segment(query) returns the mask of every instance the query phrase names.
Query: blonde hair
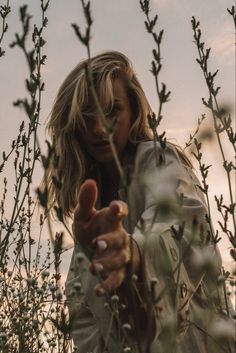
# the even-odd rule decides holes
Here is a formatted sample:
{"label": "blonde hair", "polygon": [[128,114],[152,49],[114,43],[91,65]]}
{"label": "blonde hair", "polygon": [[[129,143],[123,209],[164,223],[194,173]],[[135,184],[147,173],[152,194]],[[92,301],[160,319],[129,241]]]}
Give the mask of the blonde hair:
{"label": "blonde hair", "polygon": [[[131,103],[132,112],[135,119],[130,129],[129,140],[130,144],[135,145],[141,141],[152,139],[152,134],[148,125],[147,116],[153,113],[144,92],[138,80],[131,63],[125,55],[115,51],[108,51],[100,54],[94,57],[89,61],[85,60],[81,62],[71,71],[62,84],[57,94],[50,116],[48,127],[49,133],[53,141],[53,145],[55,153],[59,158],[57,168],[51,163],[46,172],[49,205],[61,205],[64,216],[70,216],[77,205],[78,194],[81,183],[88,177],[91,162],[79,140],[78,135],[78,131],[85,128],[84,120],[91,112],[94,108],[91,104],[91,94],[86,71],[89,63],[89,68],[96,90],[98,97],[105,115],[110,110],[114,103],[113,88],[113,81],[118,78],[122,79]],[[55,176],[62,181],[59,189],[55,184]]]}
{"label": "blonde hair", "polygon": [[[149,126],[148,119],[148,115],[152,115],[152,110],[134,71],[131,63],[127,57],[119,52],[113,51],[107,51],[96,56],[89,60],[82,61],[71,71],[62,84],[57,94],[49,119],[47,127],[53,143],[54,160],[48,165],[43,183],[47,187],[48,193],[48,205],[50,209],[54,206],[60,206],[64,216],[71,216],[78,202],[78,195],[80,187],[84,180],[89,177],[93,170],[93,178],[96,177],[96,170],[97,163],[87,154],[80,141],[78,132],[86,128],[85,119],[93,114],[96,109],[93,99],[87,74],[88,66],[91,74],[98,98],[105,115],[109,113],[113,107],[115,98],[113,92],[113,81],[116,79],[121,79],[126,90],[131,106],[133,118],[133,122],[129,134],[129,142],[131,146],[136,146],[139,142],[153,139],[153,134]],[[180,147],[172,143],[176,148],[177,152],[184,162],[191,166],[190,162]]]}

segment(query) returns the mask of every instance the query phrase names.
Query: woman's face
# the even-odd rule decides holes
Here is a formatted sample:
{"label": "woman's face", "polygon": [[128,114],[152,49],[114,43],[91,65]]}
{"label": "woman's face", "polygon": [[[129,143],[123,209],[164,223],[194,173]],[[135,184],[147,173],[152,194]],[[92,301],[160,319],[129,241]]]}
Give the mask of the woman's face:
{"label": "woman's face", "polygon": [[[123,83],[121,79],[116,79],[113,83],[114,105],[110,115],[106,117],[107,122],[111,123],[114,118],[116,119],[116,125],[115,130],[113,135],[113,139],[118,155],[121,157],[127,145],[129,137],[129,133],[132,121],[132,112],[130,102],[125,88]],[[87,128],[87,130],[79,136],[82,141],[83,145],[88,153],[96,160],[100,162],[105,164],[110,162],[114,160],[112,152],[108,141],[108,137],[106,133],[102,122],[100,117],[95,114],[95,116],[87,118],[85,121]]]}

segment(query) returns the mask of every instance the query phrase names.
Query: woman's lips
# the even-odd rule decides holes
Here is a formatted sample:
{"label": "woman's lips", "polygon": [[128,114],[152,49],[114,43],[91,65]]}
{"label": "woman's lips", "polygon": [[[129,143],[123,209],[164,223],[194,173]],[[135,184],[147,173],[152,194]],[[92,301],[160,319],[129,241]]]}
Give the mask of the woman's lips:
{"label": "woman's lips", "polygon": [[105,141],[101,141],[96,143],[95,143],[92,145],[96,148],[102,148],[109,147],[110,146],[109,142]]}

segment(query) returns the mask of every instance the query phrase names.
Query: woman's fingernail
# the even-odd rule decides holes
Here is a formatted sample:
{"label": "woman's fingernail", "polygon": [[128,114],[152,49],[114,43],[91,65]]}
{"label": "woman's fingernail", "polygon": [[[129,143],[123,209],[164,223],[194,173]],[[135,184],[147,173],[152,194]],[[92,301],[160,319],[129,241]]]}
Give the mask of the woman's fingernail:
{"label": "woman's fingernail", "polygon": [[121,215],[122,211],[122,207],[121,206],[117,204],[116,207],[117,205],[117,211],[116,215],[119,216]]}
{"label": "woman's fingernail", "polygon": [[94,266],[95,271],[98,273],[102,272],[104,268],[102,264],[98,263],[95,263]]}
{"label": "woman's fingernail", "polygon": [[102,240],[99,240],[96,242],[98,250],[102,252],[103,251],[107,248],[107,244],[106,241]]}
{"label": "woman's fingernail", "polygon": [[99,285],[98,284],[95,288],[95,291],[98,296],[103,296],[105,294],[105,290]]}

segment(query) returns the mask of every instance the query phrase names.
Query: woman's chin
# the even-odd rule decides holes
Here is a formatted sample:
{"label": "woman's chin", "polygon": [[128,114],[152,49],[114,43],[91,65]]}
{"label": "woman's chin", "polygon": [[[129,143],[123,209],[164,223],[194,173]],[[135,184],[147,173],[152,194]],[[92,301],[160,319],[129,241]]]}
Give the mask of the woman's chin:
{"label": "woman's chin", "polygon": [[112,152],[107,150],[98,149],[96,152],[92,153],[91,154],[94,159],[99,162],[103,164],[108,163],[114,161],[114,157]]}
{"label": "woman's chin", "polygon": [[114,159],[113,155],[109,155],[111,156],[98,156],[94,159],[97,159],[95,160],[103,164],[106,164],[114,161]]}
{"label": "woman's chin", "polygon": [[[103,164],[109,163],[114,161],[115,160],[114,155],[111,149],[110,145],[106,145],[102,146],[96,146],[90,149],[88,152],[95,160]],[[120,148],[116,148],[116,152],[118,155],[119,156],[121,155],[120,150]]]}

